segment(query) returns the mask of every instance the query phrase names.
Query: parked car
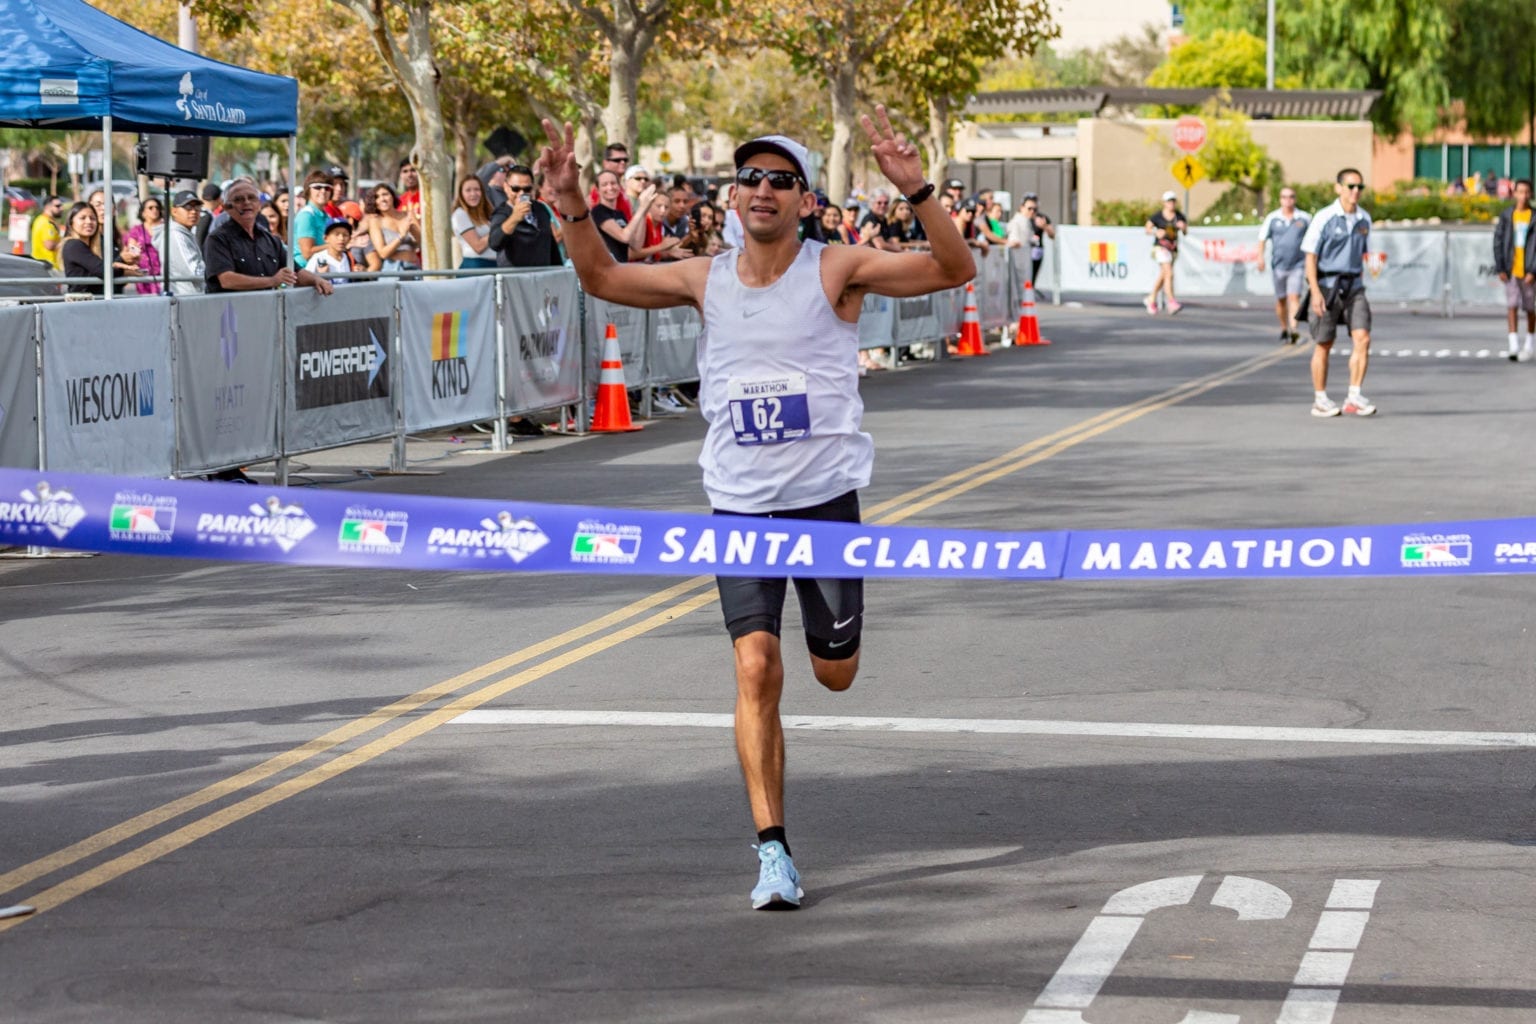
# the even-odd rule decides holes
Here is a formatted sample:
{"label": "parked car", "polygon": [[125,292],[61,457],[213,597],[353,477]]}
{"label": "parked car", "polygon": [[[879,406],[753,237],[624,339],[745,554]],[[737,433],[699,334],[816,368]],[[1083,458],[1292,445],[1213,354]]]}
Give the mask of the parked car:
{"label": "parked car", "polygon": [[15,213],[30,214],[38,205],[38,199],[28,190],[18,186],[6,186],[3,191],[4,199],[9,211]]}
{"label": "parked car", "polygon": [[23,256],[0,254],[0,299],[34,296],[58,295],[60,288],[52,279],[58,276],[48,264]]}

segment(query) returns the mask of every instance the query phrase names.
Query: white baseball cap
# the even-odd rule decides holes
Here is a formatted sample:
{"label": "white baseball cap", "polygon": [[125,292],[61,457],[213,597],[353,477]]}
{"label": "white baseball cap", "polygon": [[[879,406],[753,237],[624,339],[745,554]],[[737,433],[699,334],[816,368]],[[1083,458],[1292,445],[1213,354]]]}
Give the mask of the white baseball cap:
{"label": "white baseball cap", "polygon": [[810,181],[809,164],[809,151],[801,144],[783,135],[769,135],[754,139],[738,147],[734,153],[734,164],[738,170],[753,156],[762,153],[774,153],[790,160],[795,165],[808,190]]}
{"label": "white baseball cap", "polygon": [[1174,191],[1171,190],[1163,192],[1162,196],[1162,201],[1177,201],[1177,195]]}
{"label": "white baseball cap", "polygon": [[623,176],[625,180],[637,177],[644,176],[648,178],[651,176],[647,168],[639,164],[629,166]]}

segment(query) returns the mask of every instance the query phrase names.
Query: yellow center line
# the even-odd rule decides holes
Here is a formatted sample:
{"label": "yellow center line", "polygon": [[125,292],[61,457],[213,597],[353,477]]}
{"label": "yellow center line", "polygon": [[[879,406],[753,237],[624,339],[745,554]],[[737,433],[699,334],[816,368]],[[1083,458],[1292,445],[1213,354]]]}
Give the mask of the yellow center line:
{"label": "yellow center line", "polygon": [[[0,876],[0,893],[10,891],[214,801],[228,797],[463,688],[592,635],[674,599],[678,602],[652,615],[468,693],[365,744],[58,883],[25,901],[42,913],[245,818],[366,763],[506,693],[610,649],[717,601],[716,592],[695,593],[715,579],[697,575],[572,629],[427,687],[244,771],[137,816]],[[1060,453],[1115,428],[1252,373],[1300,351],[1295,349],[1261,355],[1138,401],[1100,413],[1001,455],[909,491],[870,508],[871,522],[891,524]],[[0,934],[31,918],[0,919]]]}

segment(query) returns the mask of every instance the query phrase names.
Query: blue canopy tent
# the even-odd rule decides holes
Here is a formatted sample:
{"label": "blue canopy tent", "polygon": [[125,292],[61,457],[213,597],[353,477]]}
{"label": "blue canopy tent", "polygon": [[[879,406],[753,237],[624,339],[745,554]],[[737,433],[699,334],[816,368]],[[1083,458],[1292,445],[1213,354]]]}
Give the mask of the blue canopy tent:
{"label": "blue canopy tent", "polygon": [[[113,129],[167,134],[289,138],[291,183],[297,120],[298,85],[295,79],[260,73],[203,57],[143,32],[100,11],[81,0],[0,0],[0,25],[11,26],[0,34],[0,126],[77,130],[101,127],[108,164],[104,177],[110,182],[110,136]],[[111,260],[107,260],[105,296],[111,297]],[[110,217],[105,242],[110,248]]]}

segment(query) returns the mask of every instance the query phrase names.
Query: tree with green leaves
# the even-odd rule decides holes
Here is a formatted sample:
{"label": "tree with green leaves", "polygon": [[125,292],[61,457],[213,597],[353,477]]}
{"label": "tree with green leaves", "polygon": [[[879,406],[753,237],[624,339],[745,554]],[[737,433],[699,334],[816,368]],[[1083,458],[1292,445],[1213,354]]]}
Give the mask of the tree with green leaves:
{"label": "tree with green leaves", "polygon": [[1175,47],[1147,79],[1148,86],[1169,88],[1263,88],[1265,84],[1265,44],[1263,40],[1243,30],[1218,29],[1207,36],[1193,38]]}

